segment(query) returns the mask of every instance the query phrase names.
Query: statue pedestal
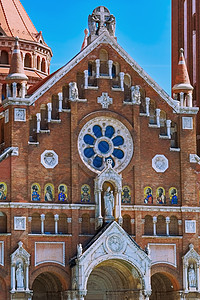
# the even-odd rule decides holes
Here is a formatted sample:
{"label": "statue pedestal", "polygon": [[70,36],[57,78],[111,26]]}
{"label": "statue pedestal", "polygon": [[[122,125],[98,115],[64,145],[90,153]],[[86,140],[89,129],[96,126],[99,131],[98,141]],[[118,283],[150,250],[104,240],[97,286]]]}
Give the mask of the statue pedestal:
{"label": "statue pedestal", "polygon": [[11,300],[32,300],[33,292],[34,291],[28,290],[30,291],[21,290],[23,291],[16,290],[15,291],[11,291]]}
{"label": "statue pedestal", "polygon": [[112,216],[105,216],[105,220],[104,218],[105,223],[109,223],[113,221],[114,221],[114,217]]}

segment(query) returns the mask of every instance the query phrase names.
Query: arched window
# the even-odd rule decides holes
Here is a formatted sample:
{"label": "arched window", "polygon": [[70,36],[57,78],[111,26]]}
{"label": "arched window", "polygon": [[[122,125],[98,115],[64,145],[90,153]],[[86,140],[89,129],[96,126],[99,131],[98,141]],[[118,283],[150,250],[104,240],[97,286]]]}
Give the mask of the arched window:
{"label": "arched window", "polygon": [[166,235],[166,221],[164,216],[159,215],[157,219],[156,230],[157,228],[157,235]]}
{"label": "arched window", "polygon": [[35,213],[32,215],[31,226],[31,233],[34,234],[40,234],[41,232],[41,218],[39,213]]}
{"label": "arched window", "polygon": [[41,69],[41,71],[45,73],[46,71],[46,65],[45,60],[46,59],[42,58]]}
{"label": "arched window", "polygon": [[124,215],[123,218],[123,228],[128,234],[132,234],[131,225],[131,217],[128,215]]}
{"label": "arched window", "polygon": [[152,216],[146,215],[148,216],[145,216],[144,231],[144,235],[147,235],[152,236],[153,234],[153,220]]}
{"label": "arched window", "polygon": [[44,228],[45,234],[51,234],[55,233],[55,226],[54,215],[52,213],[48,213],[45,215]]}
{"label": "arched window", "polygon": [[88,62],[88,76],[92,76],[92,62]]}
{"label": "arched window", "polygon": [[24,63],[24,67],[26,67],[31,68],[31,64],[32,66],[31,61],[31,55],[27,53],[25,56]]}
{"label": "arched window", "polygon": [[177,217],[173,216],[171,218],[170,216],[169,230],[169,234],[173,236],[178,236],[178,221]]}
{"label": "arched window", "polygon": [[101,48],[99,56],[100,58],[100,75],[103,76],[107,76],[108,74],[108,52],[106,50],[102,49]]}
{"label": "arched window", "polygon": [[40,59],[39,55],[38,57],[37,55],[37,70],[41,70]]}
{"label": "arched window", "polygon": [[112,78],[116,78],[116,67],[113,63],[112,68]]}
{"label": "arched window", "polygon": [[7,217],[5,213],[4,215],[4,213],[0,211],[0,233],[7,233]]}
{"label": "arched window", "polygon": [[7,64],[5,65],[9,64],[8,52],[3,50],[1,53],[1,64]]}
{"label": "arched window", "polygon": [[68,229],[67,216],[64,214],[60,214],[59,217],[58,226],[58,230],[59,234],[66,234],[68,233]]}
{"label": "arched window", "polygon": [[149,112],[150,116],[149,117],[149,123],[152,124],[156,124],[156,105],[155,101],[151,99],[150,101]]}
{"label": "arched window", "polygon": [[90,218],[89,214],[83,214],[82,216],[82,220],[81,233],[84,234],[90,234]]}

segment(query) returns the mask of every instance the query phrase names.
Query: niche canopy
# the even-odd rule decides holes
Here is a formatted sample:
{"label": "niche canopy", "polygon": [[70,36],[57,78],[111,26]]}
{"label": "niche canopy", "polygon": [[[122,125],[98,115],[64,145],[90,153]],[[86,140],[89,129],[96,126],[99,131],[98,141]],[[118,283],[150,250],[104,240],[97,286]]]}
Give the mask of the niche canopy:
{"label": "niche canopy", "polygon": [[117,172],[121,172],[129,163],[132,157],[133,153],[133,141],[130,133],[124,124],[117,120],[113,118],[105,117],[96,117],[85,124],[81,130],[79,134],[78,141],[78,148],[80,156],[85,165],[91,170],[99,174],[106,166],[106,161],[111,158],[112,161],[112,166]]}

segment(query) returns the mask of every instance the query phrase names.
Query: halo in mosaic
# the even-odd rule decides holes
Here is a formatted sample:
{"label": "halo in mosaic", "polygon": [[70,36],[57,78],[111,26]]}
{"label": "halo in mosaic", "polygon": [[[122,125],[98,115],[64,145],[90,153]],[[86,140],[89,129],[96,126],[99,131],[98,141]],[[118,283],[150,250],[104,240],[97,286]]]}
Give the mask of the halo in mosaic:
{"label": "halo in mosaic", "polygon": [[130,133],[126,126],[119,121],[113,118],[105,117],[96,117],[85,124],[81,130],[79,134],[78,141],[78,148],[80,156],[82,160],[89,169],[97,173],[101,172],[106,166],[106,162],[108,159],[112,159],[112,166],[117,172],[121,172],[129,163],[132,157],[133,153],[133,141]]}

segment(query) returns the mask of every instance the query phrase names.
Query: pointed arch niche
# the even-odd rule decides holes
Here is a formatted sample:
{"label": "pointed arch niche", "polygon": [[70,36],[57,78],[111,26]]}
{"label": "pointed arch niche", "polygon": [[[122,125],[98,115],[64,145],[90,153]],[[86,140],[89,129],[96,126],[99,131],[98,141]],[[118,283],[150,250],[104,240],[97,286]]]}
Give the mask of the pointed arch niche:
{"label": "pointed arch niche", "polygon": [[[117,173],[112,167],[112,160],[108,159],[107,162],[107,166],[95,179],[95,186],[94,190],[96,207],[95,217],[95,221],[96,229],[102,226],[104,222],[109,222],[114,220],[115,219],[120,225],[122,224],[121,207],[122,182],[122,176]],[[111,218],[105,216],[105,210],[104,197],[105,193],[108,188],[113,195],[114,196],[113,215],[109,217]]]}

